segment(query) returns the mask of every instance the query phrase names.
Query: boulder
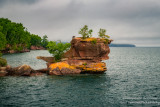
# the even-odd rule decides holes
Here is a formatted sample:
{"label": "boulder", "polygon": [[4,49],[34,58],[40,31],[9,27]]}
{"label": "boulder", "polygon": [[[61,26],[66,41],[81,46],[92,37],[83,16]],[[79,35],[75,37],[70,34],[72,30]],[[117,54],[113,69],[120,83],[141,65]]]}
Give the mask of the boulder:
{"label": "boulder", "polygon": [[30,76],[31,72],[32,72],[32,68],[28,65],[24,65],[26,64],[23,65],[18,67],[8,69],[8,71],[7,69],[8,75],[17,76]]}
{"label": "boulder", "polygon": [[0,77],[8,75],[7,74],[6,67],[0,67]]}

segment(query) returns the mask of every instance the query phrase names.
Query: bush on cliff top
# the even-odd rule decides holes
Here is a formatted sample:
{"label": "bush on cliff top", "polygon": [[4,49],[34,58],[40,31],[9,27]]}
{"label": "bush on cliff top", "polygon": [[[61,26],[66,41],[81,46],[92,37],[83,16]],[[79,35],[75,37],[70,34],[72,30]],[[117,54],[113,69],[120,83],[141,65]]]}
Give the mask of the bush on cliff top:
{"label": "bush on cliff top", "polygon": [[91,30],[93,29],[88,30],[88,26],[86,24],[84,27],[80,29],[79,34],[81,34],[83,39],[85,39],[91,37],[93,36],[91,35],[93,31]]}
{"label": "bush on cliff top", "polygon": [[[82,39],[86,39],[84,40],[89,39],[93,36],[91,35],[93,31],[92,29],[88,30],[88,26],[86,24],[84,27],[80,29],[79,34],[80,34],[82,35]],[[111,36],[106,35],[106,29],[100,29],[98,33],[100,35],[97,35],[101,38],[106,40],[107,42],[110,37]],[[91,40],[91,41],[95,43],[95,40]],[[93,38],[92,37],[92,39],[93,39]]]}
{"label": "bush on cliff top", "polygon": [[54,57],[56,62],[60,61],[63,56],[64,52],[68,51],[71,45],[70,43],[63,43],[59,42],[59,43],[54,41],[50,41],[47,46],[47,47],[49,51],[53,56]]}
{"label": "bush on cliff top", "polygon": [[106,33],[106,29],[100,29],[98,33],[100,34],[98,36],[101,38],[109,38],[111,37],[105,34]]}

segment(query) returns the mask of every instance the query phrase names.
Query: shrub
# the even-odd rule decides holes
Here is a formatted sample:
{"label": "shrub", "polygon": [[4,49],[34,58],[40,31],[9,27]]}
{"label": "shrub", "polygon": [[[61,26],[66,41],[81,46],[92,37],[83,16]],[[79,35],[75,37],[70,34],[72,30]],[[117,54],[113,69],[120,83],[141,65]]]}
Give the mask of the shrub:
{"label": "shrub", "polygon": [[109,40],[107,39],[103,39],[106,41],[103,43],[108,44]]}
{"label": "shrub", "polygon": [[84,27],[80,29],[79,34],[81,34],[83,39],[85,39],[91,37],[93,36],[91,35],[93,31],[91,30],[93,29],[88,30],[88,26],[86,24]]}
{"label": "shrub", "polygon": [[70,43],[64,43],[52,41],[50,41],[47,46],[48,50],[53,56],[54,57],[56,62],[60,61],[63,56],[64,52],[68,51],[71,45]]}
{"label": "shrub", "polygon": [[7,60],[3,58],[0,57],[0,67],[8,66],[7,65]]}
{"label": "shrub", "polygon": [[111,37],[105,34],[106,32],[106,30],[104,29],[100,29],[98,33],[100,34],[98,36],[101,38],[109,38]]}
{"label": "shrub", "polygon": [[88,65],[86,64],[88,63],[83,63],[84,66]]}
{"label": "shrub", "polygon": [[92,44],[96,44],[97,42],[96,38],[95,40],[94,38],[91,42]]}

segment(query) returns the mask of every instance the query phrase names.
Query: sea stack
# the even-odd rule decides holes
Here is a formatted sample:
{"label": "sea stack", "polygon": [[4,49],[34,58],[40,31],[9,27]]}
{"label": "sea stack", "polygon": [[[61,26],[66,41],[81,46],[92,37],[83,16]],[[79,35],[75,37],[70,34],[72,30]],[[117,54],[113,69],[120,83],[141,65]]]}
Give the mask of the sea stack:
{"label": "sea stack", "polygon": [[51,59],[55,59],[52,57],[44,57],[40,56],[36,58],[44,60],[47,62],[48,70],[49,68],[48,74],[51,75],[62,75],[75,74],[92,73],[92,74],[97,73],[103,73],[106,71],[107,71],[106,63],[102,62],[102,60],[108,60],[109,58],[108,53],[109,55],[110,51],[109,44],[114,40],[110,40],[101,38],[89,38],[83,39],[80,37],[76,37],[71,39],[71,46],[70,50],[66,52],[61,60],[61,62],[54,62],[54,60],[48,60]]}

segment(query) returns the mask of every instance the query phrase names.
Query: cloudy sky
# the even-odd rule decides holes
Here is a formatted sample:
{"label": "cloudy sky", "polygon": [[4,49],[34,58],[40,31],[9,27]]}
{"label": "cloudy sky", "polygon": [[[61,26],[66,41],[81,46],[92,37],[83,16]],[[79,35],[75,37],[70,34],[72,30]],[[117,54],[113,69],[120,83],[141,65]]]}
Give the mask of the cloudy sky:
{"label": "cloudy sky", "polygon": [[49,40],[55,40],[70,41],[73,36],[80,36],[78,33],[79,29],[85,25],[88,25],[89,29],[93,29],[93,36],[97,36],[100,28],[107,29],[107,34],[111,36],[115,43],[125,43],[134,44],[138,46],[160,46],[160,0],[0,0],[0,17],[8,18],[15,22],[20,22],[32,33],[37,34],[41,36],[46,35],[48,36]]}

